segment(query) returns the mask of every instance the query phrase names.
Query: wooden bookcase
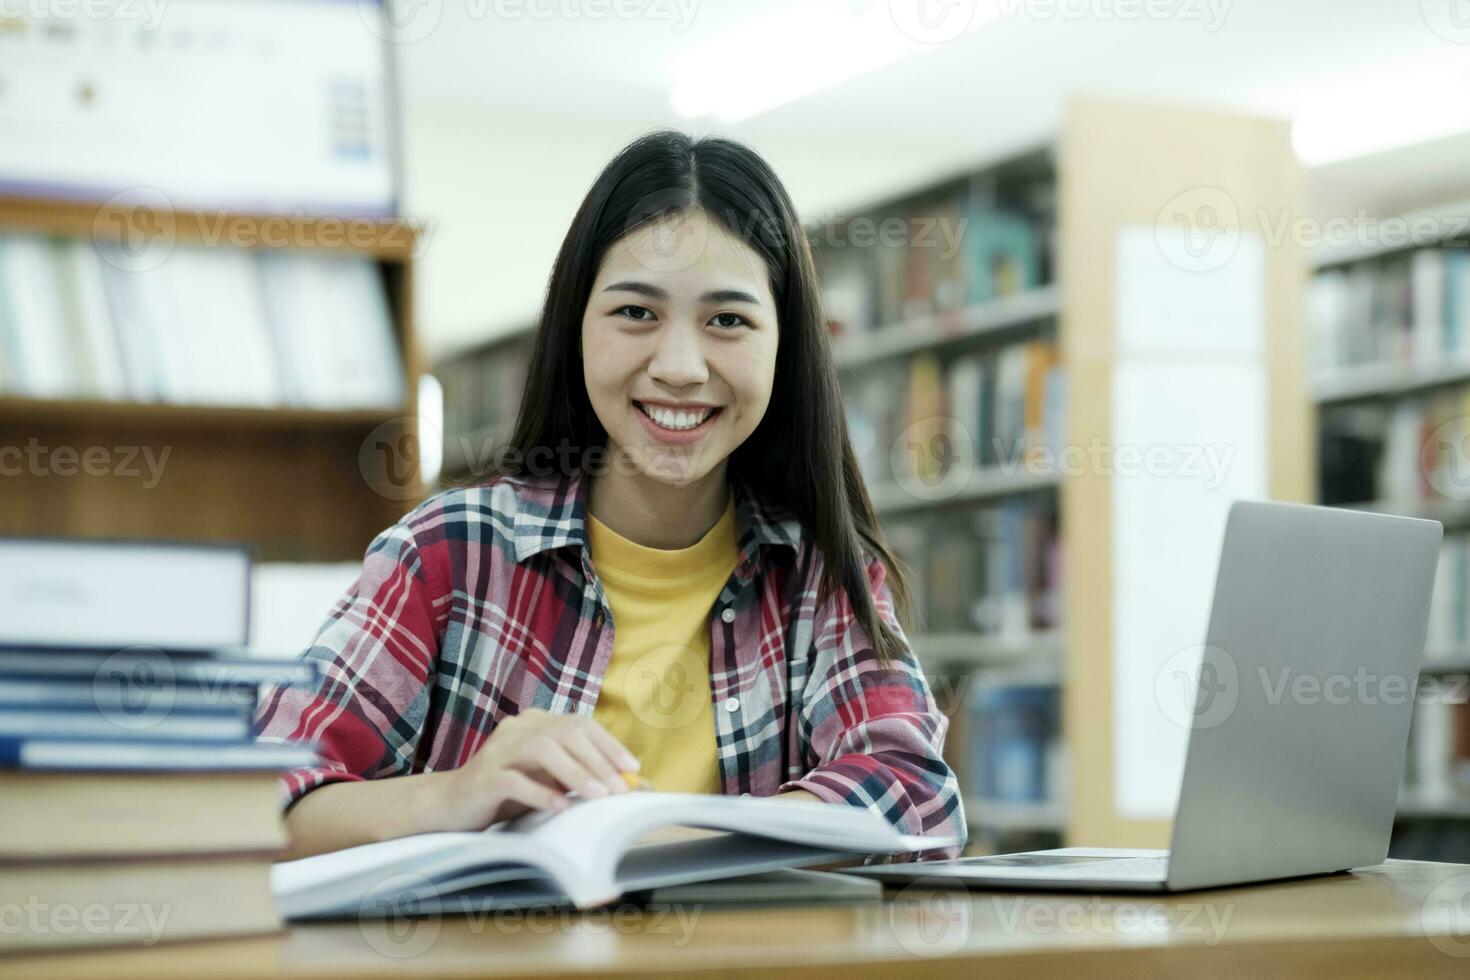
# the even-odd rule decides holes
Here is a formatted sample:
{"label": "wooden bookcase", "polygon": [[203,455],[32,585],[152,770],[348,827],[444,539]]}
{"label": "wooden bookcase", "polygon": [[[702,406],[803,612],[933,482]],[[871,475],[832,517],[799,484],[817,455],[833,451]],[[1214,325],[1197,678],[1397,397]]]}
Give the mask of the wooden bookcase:
{"label": "wooden bookcase", "polygon": [[[1350,241],[1320,244],[1311,254],[1312,290],[1335,295],[1334,302],[1310,302],[1304,332],[1318,343],[1310,383],[1324,459],[1317,476],[1318,501],[1332,505],[1437,520],[1444,524],[1447,560],[1470,533],[1470,488],[1464,477],[1465,421],[1470,395],[1470,354],[1463,339],[1451,350],[1448,342],[1470,326],[1470,200],[1463,199],[1357,225]],[[1391,855],[1408,859],[1458,861],[1470,854],[1470,714],[1470,637],[1447,636],[1436,620],[1462,616],[1467,587],[1451,561],[1442,561],[1437,573],[1429,629]],[[1348,360],[1327,349],[1364,344],[1379,347],[1378,355]],[[1444,742],[1427,737],[1426,712],[1438,713]],[[1447,784],[1427,793],[1425,772],[1432,765]],[[1429,257],[1427,282],[1416,281],[1413,262]],[[1403,411],[1413,424],[1407,432],[1391,420]],[[1420,348],[1420,332],[1427,333],[1431,349]],[[1424,756],[1441,751],[1448,755],[1430,761]]]}
{"label": "wooden bookcase", "polygon": [[[180,246],[325,249],[337,254],[370,256],[379,266],[403,368],[403,402],[378,409],[331,410],[296,407],[229,407],[147,402],[0,397],[0,448],[39,445],[51,458],[63,446],[79,454],[94,446],[114,452],[116,473],[92,474],[77,466],[11,467],[0,494],[0,532],[38,535],[228,541],[250,544],[258,560],[357,560],[375,534],[392,523],[422,495],[413,445],[419,361],[412,319],[415,231],[401,221],[345,221],[284,216],[165,210],[147,212],[150,232]],[[125,208],[13,197],[0,199],[0,235],[24,233],[101,242],[120,237],[137,215]],[[145,446],[158,459],[169,452],[155,486],[126,474],[120,453],[140,454]],[[387,477],[381,468],[393,453],[397,472]]]}
{"label": "wooden bookcase", "polygon": [[443,357],[433,366],[444,392],[444,450],[439,485],[445,488],[472,484],[481,478],[494,450],[505,445],[512,434],[534,337],[534,328],[525,325]]}

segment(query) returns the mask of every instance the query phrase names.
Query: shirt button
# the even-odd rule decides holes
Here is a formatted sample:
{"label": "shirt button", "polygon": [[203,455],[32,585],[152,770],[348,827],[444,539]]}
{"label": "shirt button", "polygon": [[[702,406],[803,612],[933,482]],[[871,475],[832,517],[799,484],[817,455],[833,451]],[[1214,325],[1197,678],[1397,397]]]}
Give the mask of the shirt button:
{"label": "shirt button", "polygon": [[726,607],[721,614],[721,619],[726,623],[732,623],[734,620],[736,615],[733,607]]}
{"label": "shirt button", "polygon": [[734,712],[739,709],[740,703],[738,697],[730,697],[725,700],[724,705],[727,712]]}

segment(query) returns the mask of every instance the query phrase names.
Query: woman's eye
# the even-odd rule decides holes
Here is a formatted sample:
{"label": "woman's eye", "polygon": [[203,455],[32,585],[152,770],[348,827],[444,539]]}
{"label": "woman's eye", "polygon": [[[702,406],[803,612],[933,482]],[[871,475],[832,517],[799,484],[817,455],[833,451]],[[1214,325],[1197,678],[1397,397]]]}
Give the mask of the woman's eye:
{"label": "woman's eye", "polygon": [[642,322],[655,318],[653,312],[644,307],[633,305],[621,307],[614,311],[615,315],[623,316],[629,319]]}
{"label": "woman's eye", "polygon": [[741,315],[731,312],[722,312],[714,316],[711,322],[723,327],[734,327],[748,324],[749,322]]}

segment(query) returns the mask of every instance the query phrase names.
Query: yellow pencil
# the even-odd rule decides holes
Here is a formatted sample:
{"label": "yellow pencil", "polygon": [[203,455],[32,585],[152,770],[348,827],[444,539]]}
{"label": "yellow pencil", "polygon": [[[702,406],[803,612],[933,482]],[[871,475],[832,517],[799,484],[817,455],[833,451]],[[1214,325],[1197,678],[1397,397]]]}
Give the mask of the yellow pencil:
{"label": "yellow pencil", "polygon": [[640,791],[652,791],[654,788],[650,781],[636,772],[630,771],[622,771],[621,774],[631,790]]}

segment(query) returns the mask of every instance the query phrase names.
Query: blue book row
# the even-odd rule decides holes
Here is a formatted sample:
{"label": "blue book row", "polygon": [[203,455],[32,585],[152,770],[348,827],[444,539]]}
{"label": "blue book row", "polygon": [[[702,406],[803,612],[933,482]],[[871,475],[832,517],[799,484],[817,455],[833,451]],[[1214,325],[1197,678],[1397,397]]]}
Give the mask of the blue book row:
{"label": "blue book row", "polygon": [[253,715],[263,686],[292,686],[313,683],[317,672],[314,662],[291,658],[270,658],[223,651],[89,651],[29,648],[0,650],[0,769],[127,771],[207,771],[276,770],[312,765],[315,758],[310,746],[255,742]]}

